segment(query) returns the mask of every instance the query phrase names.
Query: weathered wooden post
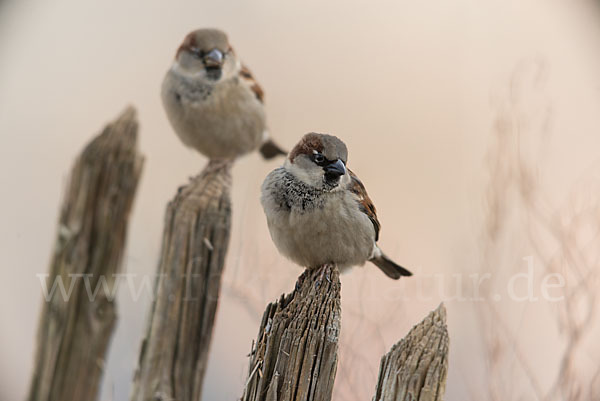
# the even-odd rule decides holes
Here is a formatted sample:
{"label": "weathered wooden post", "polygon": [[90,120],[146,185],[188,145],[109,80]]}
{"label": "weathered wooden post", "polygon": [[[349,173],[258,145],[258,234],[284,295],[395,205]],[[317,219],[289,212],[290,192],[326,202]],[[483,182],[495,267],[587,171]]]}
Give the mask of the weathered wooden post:
{"label": "weathered wooden post", "polygon": [[[325,266],[320,269],[304,272],[297,282],[295,291],[268,305],[263,316],[256,342],[251,347],[249,373],[241,401],[331,401],[337,365],[337,354],[340,329],[340,285],[338,269],[334,266]],[[400,400],[405,401],[441,401],[444,393],[448,360],[448,337],[445,308],[441,305],[417,325],[382,358],[374,401]]]}
{"label": "weathered wooden post", "polygon": [[128,220],[144,160],[136,148],[138,126],[134,109],[130,107],[86,146],[73,167],[59,218],[57,238],[46,285],[50,288],[61,281],[65,288],[70,289],[70,295],[64,298],[61,291],[53,291],[43,305],[38,331],[35,365],[28,400],[33,401],[76,401],[97,399],[99,386],[104,367],[104,359],[116,320],[116,308],[114,300],[115,274],[119,272],[124,251]]}
{"label": "weathered wooden post", "polygon": [[203,171],[180,190],[167,207],[164,225],[162,248],[155,290],[155,295],[146,334],[142,344],[131,399],[137,401],[197,401],[201,399],[203,381],[211,340],[225,257],[229,241],[231,214],[230,194],[231,180],[230,171],[232,162],[222,161],[211,161]]}
{"label": "weathered wooden post", "polygon": [[318,269],[304,272],[300,277],[293,292],[268,305],[263,316],[256,341],[253,345],[250,357],[249,374],[242,399],[244,401],[255,401],[330,400],[337,367],[337,353],[341,321],[340,290],[339,272],[336,266],[326,265]]}
{"label": "weathered wooden post", "polygon": [[387,354],[382,357],[375,395],[372,401],[390,401],[394,400],[403,401],[441,401],[444,395],[448,363],[449,338],[446,323],[446,311],[442,303],[438,308],[430,313],[422,322],[412,328],[408,334],[396,344],[392,348]]}

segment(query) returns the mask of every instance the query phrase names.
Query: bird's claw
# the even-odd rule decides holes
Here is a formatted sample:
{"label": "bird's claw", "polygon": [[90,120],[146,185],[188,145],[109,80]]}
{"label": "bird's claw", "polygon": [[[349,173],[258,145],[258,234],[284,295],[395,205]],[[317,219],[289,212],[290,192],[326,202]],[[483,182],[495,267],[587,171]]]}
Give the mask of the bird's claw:
{"label": "bird's claw", "polygon": [[298,291],[300,290],[303,284],[308,270],[306,268],[301,275],[298,278],[295,285],[295,290]]}
{"label": "bird's claw", "polygon": [[324,277],[327,281],[327,282],[331,283],[331,281],[329,271],[331,269],[327,268],[331,265],[325,264],[320,267],[321,273],[320,271],[319,278],[316,280],[315,284],[316,288],[320,287]]}

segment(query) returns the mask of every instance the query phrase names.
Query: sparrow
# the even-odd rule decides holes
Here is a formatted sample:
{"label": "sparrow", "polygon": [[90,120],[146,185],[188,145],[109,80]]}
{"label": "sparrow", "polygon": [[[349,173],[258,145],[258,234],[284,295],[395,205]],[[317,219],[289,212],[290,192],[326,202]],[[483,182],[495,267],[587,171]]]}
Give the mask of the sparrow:
{"label": "sparrow", "polygon": [[358,177],[347,167],[348,153],[346,145],[336,136],[308,132],[290,152],[283,165],[268,174],[262,185],[261,200],[271,237],[279,251],[294,262],[310,269],[317,268],[325,264],[334,263],[343,271],[350,266],[362,265],[367,261],[372,262],[390,278],[398,279],[402,276],[412,276],[411,272],[390,260],[377,245],[381,225],[377,217],[375,207]]}
{"label": "sparrow", "polygon": [[268,159],[287,153],[269,139],[266,124],[264,101],[264,93],[248,68],[244,66],[229,43],[227,35],[222,31],[214,29],[199,29],[188,34],[176,52],[175,59],[163,80],[161,92],[162,102],[168,118],[173,128],[183,143],[212,159],[236,158],[259,148],[264,158]]}

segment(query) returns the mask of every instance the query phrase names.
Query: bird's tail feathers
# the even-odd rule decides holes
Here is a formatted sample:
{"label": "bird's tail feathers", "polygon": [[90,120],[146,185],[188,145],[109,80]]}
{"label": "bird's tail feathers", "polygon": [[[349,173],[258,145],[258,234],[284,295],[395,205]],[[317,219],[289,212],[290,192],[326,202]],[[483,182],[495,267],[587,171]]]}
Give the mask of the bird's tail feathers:
{"label": "bird's tail feathers", "polygon": [[391,260],[384,254],[379,250],[370,261],[373,263],[389,277],[396,280],[403,276],[412,276],[412,272],[397,264]]}
{"label": "bird's tail feathers", "polygon": [[263,158],[268,160],[273,158],[279,155],[285,155],[288,153],[281,148],[275,143],[271,139],[267,139],[261,146],[259,150],[263,157]]}

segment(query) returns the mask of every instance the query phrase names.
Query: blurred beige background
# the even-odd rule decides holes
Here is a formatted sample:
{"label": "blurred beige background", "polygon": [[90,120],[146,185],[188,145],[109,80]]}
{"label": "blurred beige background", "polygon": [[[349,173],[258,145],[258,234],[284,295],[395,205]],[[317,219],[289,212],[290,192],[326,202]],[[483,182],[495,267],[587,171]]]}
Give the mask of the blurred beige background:
{"label": "blurred beige background", "polygon": [[[414,271],[416,277],[394,283],[369,265],[344,276],[341,356],[335,392],[336,399],[371,399],[380,356],[443,299],[447,303],[451,344],[447,400],[492,399],[489,374],[498,379],[511,372],[524,378],[522,355],[507,353],[501,365],[490,364],[487,332],[495,327],[481,318],[478,303],[457,298],[452,276],[491,271],[500,289],[509,279],[498,272],[525,270],[528,255],[544,266],[544,259],[528,240],[527,206],[517,199],[500,199],[508,188],[494,156],[508,154],[526,160],[548,216],[555,216],[566,203],[568,210],[579,210],[588,199],[596,200],[600,139],[600,17],[597,3],[580,0],[458,0],[450,2],[383,1],[198,1],[112,0],[93,2],[74,0],[10,0],[0,5],[0,151],[2,279],[0,285],[0,400],[24,400],[29,383],[38,313],[42,300],[38,273],[45,273],[54,237],[58,206],[72,160],[88,140],[130,103],[137,107],[141,125],[140,146],[147,159],[130,226],[124,269],[141,277],[154,272],[159,252],[164,207],[178,186],[202,168],[206,160],[179,144],[163,113],[159,97],[160,82],[186,32],[198,27],[218,27],[227,31],[234,46],[265,89],[269,122],[274,138],[289,148],[308,130],[338,134],[349,145],[349,164],[366,184],[383,224],[380,243],[395,260]],[[230,400],[240,396],[246,373],[246,357],[265,303],[292,289],[300,269],[278,255],[269,237],[258,199],[261,179],[281,161],[265,163],[253,154],[237,162],[234,173],[234,226],[204,394],[204,400]],[[510,380],[512,399],[541,387],[551,390],[566,339],[554,323],[553,314],[563,306],[542,301],[534,303],[497,302],[495,311],[504,316],[516,343],[521,343],[529,369],[536,373],[535,384]],[[101,400],[127,400],[150,299],[148,292],[135,302],[123,287],[118,294],[119,322],[111,342]],[[490,245],[490,195],[512,213],[501,240]],[[600,359],[600,349],[587,332],[574,367],[589,373]],[[518,120],[507,136],[498,136],[498,115]],[[560,246],[544,238],[542,254],[553,255]],[[598,386],[594,378],[574,372],[586,389]],[[598,252],[598,238],[592,234],[586,246]],[[506,223],[507,213],[493,216]]]}

